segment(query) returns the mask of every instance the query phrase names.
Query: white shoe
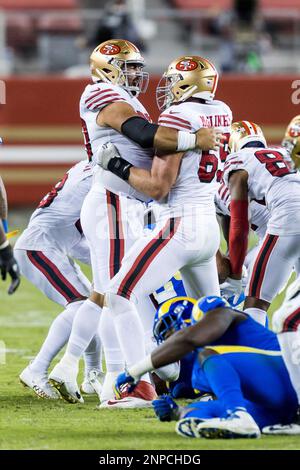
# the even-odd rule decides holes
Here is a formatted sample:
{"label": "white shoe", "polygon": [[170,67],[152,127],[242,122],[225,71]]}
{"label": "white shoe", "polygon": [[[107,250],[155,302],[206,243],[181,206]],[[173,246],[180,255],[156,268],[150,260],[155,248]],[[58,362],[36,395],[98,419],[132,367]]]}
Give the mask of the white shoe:
{"label": "white shoe", "polygon": [[105,376],[105,374],[95,369],[89,370],[89,374],[84,377],[84,380],[80,387],[80,391],[84,394],[90,395],[97,394],[100,398],[100,395],[102,391],[102,387]]}
{"label": "white shoe", "polygon": [[193,438],[197,438],[201,437],[197,429],[197,427],[203,420],[199,418],[188,417],[186,418],[181,419],[176,423],[175,430],[180,436],[185,437]]}
{"label": "white shoe", "polygon": [[20,382],[26,387],[28,387],[33,390],[36,395],[41,398],[52,400],[56,400],[60,398],[59,394],[57,392],[51,385],[49,382],[48,377],[46,373],[40,374],[35,373],[31,370],[30,365],[23,370],[19,376]]}
{"label": "white shoe", "polygon": [[300,435],[300,424],[298,423],[292,423],[288,424],[284,424],[286,425],[280,424],[273,425],[271,426],[267,426],[262,429],[262,433],[264,434],[271,435]]}
{"label": "white shoe", "polygon": [[101,402],[98,406],[97,408],[100,409],[106,408],[109,409],[126,409],[124,408],[131,409],[150,408],[152,407],[152,403],[151,401],[147,401],[139,398],[132,397],[128,397],[119,400],[113,399]]}
{"label": "white shoe", "polygon": [[62,398],[66,401],[73,404],[78,403],[84,403],[83,399],[78,388],[77,381],[78,367],[66,367],[61,360],[53,369],[49,376],[49,381],[52,386],[57,390]]}
{"label": "white shoe", "polygon": [[258,426],[250,414],[244,409],[240,408],[235,410],[226,418],[215,418],[204,420],[197,425],[197,432],[199,433],[199,437],[214,439],[219,438],[259,438],[261,434]]}

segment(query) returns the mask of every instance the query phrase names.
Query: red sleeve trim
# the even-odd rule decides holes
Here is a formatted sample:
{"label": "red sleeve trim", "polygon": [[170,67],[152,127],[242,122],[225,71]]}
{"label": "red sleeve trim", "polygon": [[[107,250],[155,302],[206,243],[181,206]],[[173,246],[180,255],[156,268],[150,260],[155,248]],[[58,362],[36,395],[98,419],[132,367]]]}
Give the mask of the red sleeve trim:
{"label": "red sleeve trim", "polygon": [[248,245],[249,222],[248,219],[248,201],[232,200],[230,204],[230,212],[231,218],[230,222],[229,245],[229,254],[232,272],[235,275],[241,275],[243,265],[247,251]]}

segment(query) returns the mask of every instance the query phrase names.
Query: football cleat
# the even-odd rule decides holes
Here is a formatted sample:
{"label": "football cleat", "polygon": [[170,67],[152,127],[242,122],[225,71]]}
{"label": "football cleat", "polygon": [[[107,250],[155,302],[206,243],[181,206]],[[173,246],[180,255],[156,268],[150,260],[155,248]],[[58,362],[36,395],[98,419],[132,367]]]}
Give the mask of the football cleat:
{"label": "football cleat", "polygon": [[137,408],[150,408],[152,405],[152,401],[156,399],[157,397],[154,387],[149,383],[142,380],[136,386],[132,392],[128,391],[129,386],[127,385],[123,386],[120,392],[120,398],[116,399],[112,399],[107,401],[100,404],[98,408]]}
{"label": "football cleat", "polygon": [[273,425],[271,426],[267,426],[262,429],[262,433],[268,435],[300,435],[300,423],[292,423],[288,424],[284,424],[286,425],[280,424]]}
{"label": "football cleat", "polygon": [[33,390],[36,395],[41,398],[52,400],[56,400],[60,398],[59,394],[57,392],[51,385],[49,382],[47,374],[39,374],[35,373],[31,370],[30,365],[23,370],[19,376],[20,381],[24,386],[29,388]]}
{"label": "football cleat", "polygon": [[238,408],[229,414],[227,418],[214,418],[205,420],[197,425],[197,432],[201,438],[216,439],[222,438],[223,439],[246,438],[259,438],[261,434],[258,426],[250,414],[244,409]]}
{"label": "football cleat", "polygon": [[84,380],[81,385],[80,388],[81,393],[89,395],[97,394],[99,397],[102,391],[102,385],[104,380],[105,374],[95,369],[93,369],[89,371],[89,372],[84,378]]}
{"label": "football cleat", "polygon": [[49,376],[49,381],[52,386],[57,390],[62,398],[69,403],[75,404],[76,403],[85,403],[79,391],[76,379],[77,378],[78,368],[72,368],[64,366],[59,362],[53,369]]}
{"label": "football cleat", "polygon": [[293,422],[288,424],[277,424],[269,426],[267,426],[262,429],[262,433],[264,434],[273,435],[300,435],[300,407],[299,405],[295,418]]}
{"label": "football cleat", "polygon": [[179,435],[183,437],[194,438],[198,438],[200,437],[199,433],[197,429],[198,425],[203,422],[203,420],[199,418],[191,417],[187,417],[180,420],[176,423],[175,430]]}

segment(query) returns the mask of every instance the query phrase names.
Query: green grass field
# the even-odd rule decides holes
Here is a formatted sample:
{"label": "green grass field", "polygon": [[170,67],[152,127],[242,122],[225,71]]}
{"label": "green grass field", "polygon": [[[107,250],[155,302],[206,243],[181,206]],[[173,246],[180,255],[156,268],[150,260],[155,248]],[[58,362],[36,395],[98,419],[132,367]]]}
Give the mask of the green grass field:
{"label": "green grass field", "polygon": [[[145,450],[166,449],[300,449],[300,440],[296,437],[263,437],[258,440],[214,441],[186,439],[177,436],[174,431],[174,423],[161,423],[156,419],[152,410],[96,410],[97,398],[88,397],[84,405],[71,405],[61,401],[51,402],[37,398],[34,394],[19,383],[18,375],[38,350],[46,334],[51,321],[60,310],[58,306],[52,303],[24,279],[16,294],[10,297],[5,293],[6,284],[0,283],[0,342],[0,349],[6,348],[6,355],[0,359],[0,420],[1,426],[0,449],[141,449]],[[279,304],[280,299],[276,299],[273,309]]]}

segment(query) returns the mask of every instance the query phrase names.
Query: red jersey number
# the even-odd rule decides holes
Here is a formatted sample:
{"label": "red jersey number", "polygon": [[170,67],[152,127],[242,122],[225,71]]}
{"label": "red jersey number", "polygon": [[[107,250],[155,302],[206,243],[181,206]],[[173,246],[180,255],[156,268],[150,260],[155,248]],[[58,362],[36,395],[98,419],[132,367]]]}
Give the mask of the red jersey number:
{"label": "red jersey number", "polygon": [[211,183],[215,177],[216,173],[218,169],[218,158],[215,153],[214,151],[210,150],[211,151],[206,151],[202,152],[202,156],[200,162],[198,173],[198,175],[200,182],[205,183]]}
{"label": "red jersey number", "polygon": [[281,153],[277,151],[273,150],[267,150],[263,149],[265,150],[260,150],[255,152],[255,156],[263,165],[264,163],[266,168],[271,175],[277,177],[281,177],[286,175],[290,173],[289,165],[285,162]]}
{"label": "red jersey number", "polygon": [[41,201],[38,206],[38,208],[45,208],[50,206],[55,198],[57,197],[58,193],[64,186],[68,178],[68,174],[67,172],[64,176],[51,190]]}

